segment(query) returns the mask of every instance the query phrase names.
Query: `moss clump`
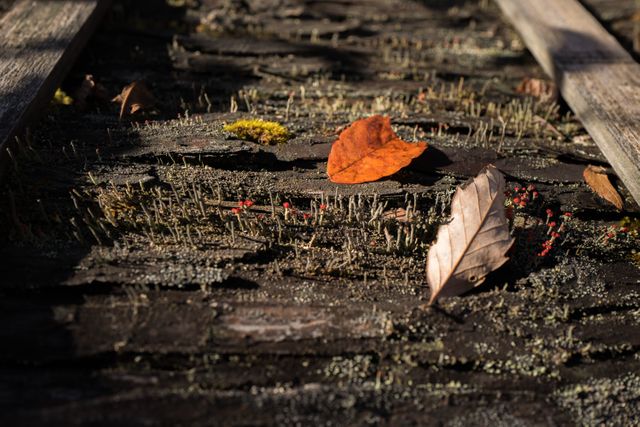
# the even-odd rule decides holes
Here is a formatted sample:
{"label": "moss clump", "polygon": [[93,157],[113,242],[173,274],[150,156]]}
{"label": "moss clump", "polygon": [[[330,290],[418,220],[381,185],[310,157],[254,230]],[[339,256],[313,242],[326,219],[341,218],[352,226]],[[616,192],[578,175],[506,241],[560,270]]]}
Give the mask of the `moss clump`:
{"label": "moss clump", "polygon": [[622,228],[626,228],[628,234],[632,237],[636,238],[640,237],[640,219],[635,218],[631,218],[627,216],[622,219],[618,225]]}
{"label": "moss clump", "polygon": [[52,101],[54,104],[63,105],[70,105],[74,103],[73,98],[67,95],[62,89],[58,88],[55,93],[53,98]]}
{"label": "moss clump", "polygon": [[235,134],[238,138],[255,142],[267,145],[272,145],[285,143],[289,140],[291,136],[288,130],[278,122],[266,121],[259,119],[243,119],[224,126],[224,130]]}

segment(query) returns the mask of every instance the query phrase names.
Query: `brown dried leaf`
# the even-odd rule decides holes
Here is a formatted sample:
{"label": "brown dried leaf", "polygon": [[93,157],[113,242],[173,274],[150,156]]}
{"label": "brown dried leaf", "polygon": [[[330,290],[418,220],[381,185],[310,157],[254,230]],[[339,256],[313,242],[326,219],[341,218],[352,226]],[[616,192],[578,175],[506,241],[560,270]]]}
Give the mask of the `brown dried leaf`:
{"label": "brown dried leaf", "polygon": [[125,87],[119,95],[113,98],[112,102],[117,102],[121,104],[121,107],[119,116],[120,120],[126,114],[133,114],[138,111],[144,109],[148,109],[152,107],[156,104],[155,98],[143,81],[135,81]]}
{"label": "brown dried leaf", "polygon": [[623,199],[611,183],[606,173],[606,169],[600,166],[588,165],[583,172],[583,176],[585,181],[592,190],[601,197],[609,202],[619,210],[623,210]]}
{"label": "brown dried leaf", "polygon": [[431,291],[430,305],[439,297],[457,296],[483,283],[487,274],[503,265],[509,258],[505,255],[515,241],[510,234],[504,208],[504,199],[505,183],[503,175],[492,165],[488,165],[472,180],[457,189],[452,201],[451,211],[452,221],[439,227],[436,241],[429,250],[427,264],[427,278]]}
{"label": "brown dried leaf", "polygon": [[558,96],[557,86],[552,82],[535,78],[524,78],[516,89],[517,93],[528,95],[538,98],[544,101],[555,101]]}

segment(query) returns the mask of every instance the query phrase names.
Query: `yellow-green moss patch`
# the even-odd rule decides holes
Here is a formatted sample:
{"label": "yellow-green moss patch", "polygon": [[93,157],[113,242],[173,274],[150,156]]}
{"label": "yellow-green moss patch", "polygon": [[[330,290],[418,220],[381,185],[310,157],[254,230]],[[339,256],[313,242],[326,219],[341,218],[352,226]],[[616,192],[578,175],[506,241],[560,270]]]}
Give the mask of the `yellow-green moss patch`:
{"label": "yellow-green moss patch", "polygon": [[286,143],[291,137],[290,132],[283,126],[276,122],[266,121],[259,119],[243,119],[224,126],[224,130],[235,134],[238,138],[255,142],[267,145],[272,145]]}
{"label": "yellow-green moss patch", "polygon": [[52,101],[54,104],[63,105],[70,105],[74,103],[73,98],[66,94],[62,89],[58,88],[55,93],[53,98]]}

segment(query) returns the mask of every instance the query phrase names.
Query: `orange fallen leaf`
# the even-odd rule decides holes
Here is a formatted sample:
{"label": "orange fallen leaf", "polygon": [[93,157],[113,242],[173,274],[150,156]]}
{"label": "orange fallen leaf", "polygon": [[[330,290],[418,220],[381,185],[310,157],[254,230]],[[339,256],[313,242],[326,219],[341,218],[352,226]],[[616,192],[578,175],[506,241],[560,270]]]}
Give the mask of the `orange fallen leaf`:
{"label": "orange fallen leaf", "polygon": [[558,95],[556,85],[552,82],[535,78],[524,78],[516,89],[517,93],[528,95],[544,100],[548,100],[555,101]]}
{"label": "orange fallen leaf", "polygon": [[427,263],[427,280],[431,290],[430,305],[441,297],[457,296],[483,283],[487,274],[503,265],[508,259],[506,254],[515,240],[510,235],[508,222],[505,215],[504,202],[505,181],[503,175],[492,165],[488,165],[472,180],[457,189],[451,203],[451,212],[452,220],[439,228],[436,241],[429,249]]}
{"label": "orange fallen leaf", "polygon": [[136,81],[124,87],[120,94],[113,98],[112,102],[117,102],[121,104],[119,118],[121,119],[126,114],[133,114],[139,110],[151,108],[156,104],[155,98],[143,81]]}
{"label": "orange fallen leaf", "polygon": [[375,181],[379,179],[393,174],[411,163],[413,159],[421,155],[427,147],[427,142],[409,143],[401,140],[393,131],[388,117],[376,115],[365,119],[357,120],[341,133],[338,140],[333,144],[328,159],[327,172],[331,181],[336,183],[353,184]]}
{"label": "orange fallen leaf", "polygon": [[606,173],[606,169],[600,166],[588,165],[583,172],[583,176],[585,181],[592,190],[601,197],[613,205],[619,210],[623,210],[623,199],[611,183]]}

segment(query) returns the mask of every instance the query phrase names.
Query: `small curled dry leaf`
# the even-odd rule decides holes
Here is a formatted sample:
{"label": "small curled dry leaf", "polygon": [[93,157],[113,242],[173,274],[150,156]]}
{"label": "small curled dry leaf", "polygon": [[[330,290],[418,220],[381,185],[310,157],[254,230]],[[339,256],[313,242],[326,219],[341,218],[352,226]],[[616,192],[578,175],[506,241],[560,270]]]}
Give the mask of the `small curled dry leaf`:
{"label": "small curled dry leaf", "polygon": [[126,114],[133,114],[139,110],[152,108],[156,103],[155,98],[144,82],[140,81],[136,81],[124,87],[120,94],[113,98],[112,102],[116,102],[121,104],[119,118],[121,119]]}
{"label": "small curled dry leaf", "polygon": [[328,159],[327,172],[331,181],[336,183],[353,184],[375,181],[381,178],[394,174],[404,167],[410,164],[413,159],[421,155],[427,147],[427,142],[409,143],[399,139],[391,127],[390,118],[376,115],[371,117],[353,122],[348,128],[341,132],[339,138],[332,146]]}
{"label": "small curled dry leaf", "polygon": [[555,101],[558,97],[558,91],[556,85],[552,82],[535,78],[524,78],[521,83],[517,86],[516,91],[518,93],[532,96],[544,101]]}
{"label": "small curled dry leaf", "polygon": [[623,200],[619,193],[612,185],[606,172],[606,169],[600,166],[588,165],[583,172],[583,176],[585,181],[592,190],[602,198],[606,200],[619,210],[623,210]]}
{"label": "small curled dry leaf", "polygon": [[503,176],[492,164],[485,168],[472,180],[457,189],[451,204],[451,221],[439,227],[436,242],[429,248],[427,263],[427,280],[431,289],[430,305],[440,297],[457,296],[483,283],[487,274],[503,265],[509,258],[505,255],[515,241],[510,234],[507,220],[505,215],[504,202],[505,181]]}

